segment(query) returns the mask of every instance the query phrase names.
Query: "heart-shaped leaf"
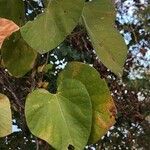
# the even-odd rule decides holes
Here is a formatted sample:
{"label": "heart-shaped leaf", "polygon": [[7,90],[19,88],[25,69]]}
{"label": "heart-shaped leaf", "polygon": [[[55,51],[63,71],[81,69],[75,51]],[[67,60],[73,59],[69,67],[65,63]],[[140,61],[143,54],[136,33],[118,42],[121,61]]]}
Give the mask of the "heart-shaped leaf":
{"label": "heart-shaped leaf", "polygon": [[10,103],[8,98],[6,98],[8,97],[0,93],[0,137],[3,137],[9,135],[7,134],[11,134],[12,130],[12,125],[11,114]]}
{"label": "heart-shaped leaf", "polygon": [[24,20],[24,13],[25,15],[24,6],[24,2],[21,0],[0,0],[0,18],[6,18],[11,20],[17,24],[19,26],[21,26],[23,24]]}
{"label": "heart-shaped leaf", "polygon": [[26,101],[25,110],[25,114],[28,126],[32,133],[36,136],[46,141],[57,150],[67,150],[69,145],[73,145],[76,150],[82,150],[87,143],[90,133],[91,129],[92,113],[92,107],[89,95],[84,85],[79,81],[68,79],[59,83],[58,90],[56,94],[52,94],[47,91],[43,89],[38,89],[29,94]]}
{"label": "heart-shaped leaf", "polygon": [[59,77],[58,81],[62,81],[62,80],[70,78],[71,79],[75,79],[81,81],[85,86],[88,91],[89,94],[91,99],[93,110],[93,118],[91,134],[89,141],[90,144],[93,143],[97,142],[109,129],[115,122],[115,116],[116,108],[113,101],[106,83],[105,80],[101,79],[99,74],[94,68],[89,66],[89,65],[78,62],[72,62],[68,64],[67,64],[66,68],[61,72]]}
{"label": "heart-shaped leaf", "polygon": [[5,39],[5,38],[9,37],[12,33],[18,30],[19,30],[19,26],[18,26],[12,21],[4,18],[0,18],[0,47],[1,49],[2,44]]}
{"label": "heart-shaped leaf", "polygon": [[7,68],[10,73],[14,76],[16,77],[20,77],[26,74],[34,65],[36,58],[37,54],[32,48],[28,46],[24,40],[20,37],[20,35],[19,31],[12,34],[9,39],[4,41],[1,51],[2,53],[2,57],[4,64]]}
{"label": "heart-shaped leaf", "polygon": [[82,17],[87,30],[90,37],[93,45],[102,63],[118,76],[121,76],[123,72],[123,68],[125,61],[127,53],[127,48],[123,39],[121,35],[114,26],[115,16],[115,10],[112,3],[111,4],[111,0],[94,0],[91,2],[86,3],[85,7],[84,8]]}
{"label": "heart-shaped leaf", "polygon": [[53,49],[59,45],[65,39],[68,34],[70,34],[77,24],[82,13],[83,8],[84,4],[84,0],[49,0],[47,3],[47,7],[42,14],[41,14],[33,21],[28,22],[26,25],[21,28],[21,32],[24,39],[29,45],[40,53],[45,53]]}

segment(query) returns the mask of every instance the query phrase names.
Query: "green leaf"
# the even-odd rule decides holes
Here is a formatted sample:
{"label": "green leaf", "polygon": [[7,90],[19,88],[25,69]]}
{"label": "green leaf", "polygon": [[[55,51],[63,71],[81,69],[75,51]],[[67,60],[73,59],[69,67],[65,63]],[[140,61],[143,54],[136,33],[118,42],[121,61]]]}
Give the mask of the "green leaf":
{"label": "green leaf", "polygon": [[18,32],[16,32],[10,36],[8,40],[5,40],[2,46],[1,53],[2,51],[2,57],[4,64],[7,68],[10,73],[14,76],[16,77],[20,77],[26,74],[29,70],[33,68],[37,55],[37,54],[32,48],[28,46],[24,40],[20,37],[20,33]]}
{"label": "green leaf", "polygon": [[0,93],[0,137],[3,137],[9,135],[7,134],[11,134],[12,130],[12,125],[11,121],[12,123],[11,116],[11,112],[9,99],[7,98],[8,97]]}
{"label": "green leaf", "polygon": [[90,144],[93,143],[97,142],[109,129],[115,122],[115,116],[116,108],[113,101],[106,83],[105,80],[101,79],[99,74],[94,68],[89,66],[89,65],[78,62],[72,62],[68,64],[67,64],[66,68],[61,72],[59,78],[58,77],[58,82],[68,78],[73,79],[75,79],[81,81],[85,86],[90,96],[92,104],[93,109],[93,118],[91,134],[89,141]]}
{"label": "green leaf", "polygon": [[25,110],[25,114],[28,126],[32,133],[36,136],[46,141],[57,150],[67,150],[69,145],[73,145],[76,150],[82,150],[87,143],[90,133],[91,129],[92,113],[92,108],[89,95],[84,85],[80,82],[75,80],[68,79],[59,83],[58,90],[56,94],[52,94],[47,91],[43,89],[38,89],[29,94],[26,101]]}
{"label": "green leaf", "polygon": [[86,4],[84,8],[82,17],[87,30],[90,37],[93,45],[96,51],[98,56],[103,64],[118,76],[121,76],[123,72],[123,68],[125,61],[127,53],[127,48],[123,39],[121,35],[114,26],[115,16],[115,10],[110,0],[94,0],[91,2],[86,3]]}
{"label": "green leaf", "polygon": [[56,0],[49,0],[47,7],[42,14],[41,14],[33,21],[28,22],[26,25],[21,28],[21,32],[23,37],[25,40],[29,45],[40,53],[45,53],[53,49],[59,45],[65,39],[68,34],[70,34],[77,24],[82,13],[83,8],[84,4],[84,0]]}
{"label": "green leaf", "polygon": [[23,23],[25,11],[24,8],[24,2],[21,0],[0,0],[0,18],[5,18],[9,19],[13,21],[18,25],[21,26]]}

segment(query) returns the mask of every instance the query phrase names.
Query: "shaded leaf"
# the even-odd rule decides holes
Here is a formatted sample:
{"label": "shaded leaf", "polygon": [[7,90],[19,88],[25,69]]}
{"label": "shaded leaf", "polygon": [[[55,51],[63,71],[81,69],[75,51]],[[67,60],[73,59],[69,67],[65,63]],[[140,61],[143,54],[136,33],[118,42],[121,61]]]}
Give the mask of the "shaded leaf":
{"label": "shaded leaf", "polygon": [[11,134],[12,130],[12,125],[11,121],[12,123],[11,116],[11,112],[9,99],[7,98],[8,97],[0,93],[0,137],[3,137],[9,135],[7,134]]}
{"label": "shaded leaf", "polygon": [[71,33],[71,32],[77,24],[81,15],[84,4],[84,0],[56,0],[50,0],[47,5],[47,7],[42,14],[41,14],[33,21],[28,22],[26,25],[21,28],[21,32],[23,37],[25,40],[29,45],[40,53],[45,53],[53,49],[59,45],[65,39],[67,35]]}
{"label": "shaded leaf", "polygon": [[115,118],[116,108],[106,83],[105,80],[101,79],[98,72],[92,67],[89,66],[89,65],[78,62],[72,62],[68,64],[67,64],[66,68],[60,73],[59,80],[57,81],[61,81],[69,78],[78,80],[82,82],[85,86],[88,91],[89,94],[91,99],[93,109],[93,118],[91,134],[89,141],[90,144],[93,143],[97,142],[109,129],[115,122]]}
{"label": "shaded leaf", "polygon": [[4,64],[12,75],[16,77],[20,77],[26,74],[29,70],[33,68],[37,55],[37,54],[32,48],[28,46],[24,40],[20,37],[20,33],[19,32],[15,32],[17,33],[12,34],[8,40],[4,41],[1,51],[2,51],[2,57]]}
{"label": "shaded leaf", "polygon": [[122,37],[115,27],[114,26],[115,17],[115,13],[113,5],[110,0],[94,0],[91,2],[89,2],[85,5],[82,17],[87,30],[97,54],[103,64],[118,76],[121,76],[123,72],[123,68],[125,61],[127,53],[127,49],[124,41]]}
{"label": "shaded leaf", "polygon": [[6,18],[13,21],[14,22],[19,26],[21,26],[23,24],[24,20],[24,16],[25,12],[24,7],[24,2],[21,0],[0,0],[0,18]]}
{"label": "shaded leaf", "polygon": [[92,117],[92,108],[89,95],[85,87],[81,82],[74,80],[67,79],[59,83],[58,90],[56,94],[52,94],[47,91],[43,89],[38,89],[29,94],[26,101],[25,110],[25,114],[28,126],[32,133],[36,136],[46,141],[51,145],[57,150],[67,150],[68,146],[73,145],[76,150],[82,150],[87,143],[90,134]]}
{"label": "shaded leaf", "polygon": [[2,18],[0,18],[0,47],[1,49],[2,44],[5,39],[5,38],[9,37],[12,33],[18,30],[19,30],[19,26],[16,25],[13,21]]}

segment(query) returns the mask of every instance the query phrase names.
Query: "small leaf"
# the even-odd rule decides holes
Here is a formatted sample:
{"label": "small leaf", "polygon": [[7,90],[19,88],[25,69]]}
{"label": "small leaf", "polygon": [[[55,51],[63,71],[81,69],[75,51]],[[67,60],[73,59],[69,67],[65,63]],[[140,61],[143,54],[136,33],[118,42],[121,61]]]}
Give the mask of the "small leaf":
{"label": "small leaf", "polygon": [[45,53],[53,49],[58,46],[61,42],[63,42],[67,35],[70,34],[77,24],[81,15],[83,8],[84,4],[84,0],[49,0],[47,6],[47,7],[42,14],[41,14],[33,21],[28,22],[26,25],[21,28],[21,33],[24,39],[32,48],[36,50],[40,53]]}
{"label": "small leaf", "polygon": [[85,87],[81,82],[74,80],[67,79],[59,83],[58,90],[56,94],[51,94],[46,90],[42,89],[38,89],[29,94],[27,97],[25,108],[25,114],[28,126],[31,132],[36,136],[48,142],[51,146],[57,150],[67,150],[70,145],[74,146],[76,150],[82,150],[87,143],[90,133],[91,129],[92,113],[92,108],[89,95]]}
{"label": "small leaf", "polygon": [[11,116],[11,112],[9,99],[7,98],[8,97],[0,93],[0,137],[3,137],[8,135],[11,134],[12,130],[12,125],[11,121],[12,123]]}
{"label": "small leaf", "polygon": [[0,18],[5,18],[11,20],[17,24],[19,26],[21,26],[23,24],[24,20],[24,16],[25,12],[24,7],[24,2],[21,0],[0,0]]}
{"label": "small leaf", "polygon": [[4,43],[2,42],[6,39],[5,38],[9,37],[12,33],[17,31],[18,29],[19,31],[19,26],[16,25],[13,21],[2,18],[0,18],[0,50],[2,45]]}
{"label": "small leaf", "polygon": [[121,76],[123,72],[123,68],[125,61],[127,53],[127,48],[123,39],[121,35],[114,26],[115,16],[115,10],[112,3],[111,4],[111,0],[94,0],[91,2],[87,2],[84,8],[82,17],[87,30],[97,54],[103,64],[118,76]]}
{"label": "small leaf", "polygon": [[37,54],[32,48],[28,46],[24,40],[20,37],[20,33],[19,32],[15,32],[17,33],[12,34],[9,39],[4,41],[1,51],[2,53],[2,57],[4,64],[7,68],[10,73],[14,76],[17,77],[21,77],[26,74],[29,70],[33,68],[37,55]]}
{"label": "small leaf", "polygon": [[58,82],[68,78],[70,79],[74,79],[78,80],[84,84],[90,96],[92,104],[93,109],[93,118],[91,134],[89,141],[90,144],[93,143],[97,142],[109,129],[115,122],[115,118],[116,108],[112,98],[110,94],[109,90],[105,81],[100,78],[99,74],[94,68],[89,66],[89,65],[78,62],[72,62],[68,64],[67,64],[66,68],[61,72],[59,78],[58,77]]}

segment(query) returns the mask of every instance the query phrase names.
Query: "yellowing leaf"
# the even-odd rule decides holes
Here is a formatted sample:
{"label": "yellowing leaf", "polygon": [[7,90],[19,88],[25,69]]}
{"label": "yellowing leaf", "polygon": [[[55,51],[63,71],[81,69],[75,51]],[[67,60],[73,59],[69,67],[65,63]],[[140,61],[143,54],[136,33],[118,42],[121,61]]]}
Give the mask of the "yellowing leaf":
{"label": "yellowing leaf", "polygon": [[92,117],[92,107],[89,95],[84,85],[79,81],[70,79],[66,79],[58,83],[58,89],[56,94],[51,94],[46,90],[42,89],[38,89],[29,94],[27,97],[25,108],[25,114],[28,126],[31,132],[36,136],[48,142],[54,149],[59,150],[67,150],[70,145],[74,146],[75,150],[83,150],[85,145],[87,144],[91,129]]}
{"label": "yellowing leaf", "polygon": [[8,97],[0,93],[0,137],[3,137],[9,135],[7,134],[11,134],[12,130],[12,125],[11,121],[12,123],[11,116],[11,112],[9,99],[7,98]]}
{"label": "yellowing leaf", "polygon": [[12,33],[17,31],[18,29],[19,31],[19,26],[16,25],[13,21],[5,19],[6,18],[0,18],[0,49],[2,45],[4,40],[5,40],[5,38],[9,37]]}
{"label": "yellowing leaf", "polygon": [[127,48],[124,41],[122,37],[115,27],[114,28],[115,14],[115,9],[112,4],[111,0],[92,0],[92,2],[87,2],[84,8],[82,17],[87,30],[91,40],[94,48],[95,48],[97,54],[103,64],[118,76],[121,76],[123,72],[123,68],[125,61],[127,53]]}
{"label": "yellowing leaf", "polygon": [[89,140],[89,144],[94,143],[98,141],[109,129],[113,124],[114,126],[115,120],[116,108],[112,98],[110,94],[109,90],[105,81],[101,79],[99,74],[94,68],[89,66],[89,65],[78,62],[72,62],[68,64],[67,64],[66,68],[61,72],[59,76],[58,81],[59,82],[65,79],[74,79],[79,81],[83,83],[81,84],[84,84],[90,96],[92,104],[93,116],[92,115],[93,118],[91,134]]}

